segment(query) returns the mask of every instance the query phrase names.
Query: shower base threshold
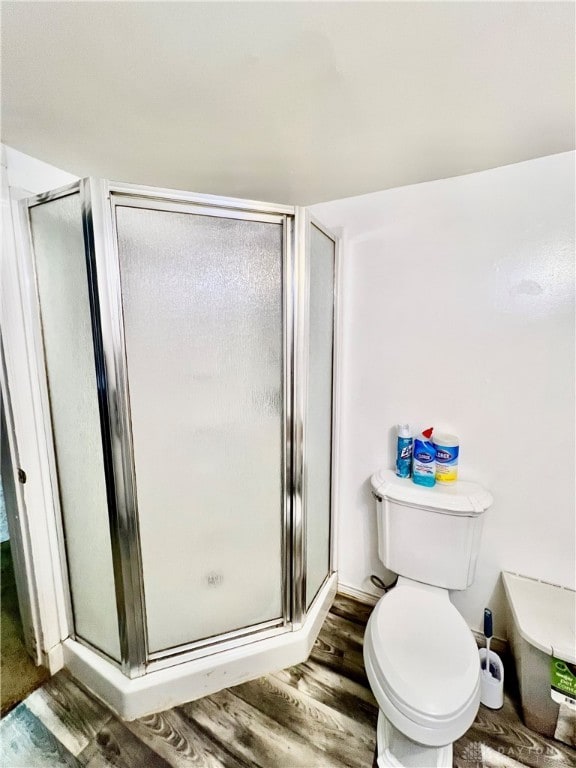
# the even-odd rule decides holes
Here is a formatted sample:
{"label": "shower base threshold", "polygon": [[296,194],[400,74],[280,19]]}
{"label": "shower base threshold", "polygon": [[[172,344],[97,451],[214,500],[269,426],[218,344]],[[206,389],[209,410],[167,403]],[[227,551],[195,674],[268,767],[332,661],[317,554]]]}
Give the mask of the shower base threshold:
{"label": "shower base threshold", "polygon": [[128,721],[212,694],[218,691],[300,663],[307,659],[333,601],[337,587],[337,574],[333,574],[320,591],[309,611],[305,622],[300,629],[253,642],[245,645],[148,673],[135,679],[129,679],[117,667],[83,645],[71,639],[64,640],[64,667],[86,688],[100,699],[121,718]]}

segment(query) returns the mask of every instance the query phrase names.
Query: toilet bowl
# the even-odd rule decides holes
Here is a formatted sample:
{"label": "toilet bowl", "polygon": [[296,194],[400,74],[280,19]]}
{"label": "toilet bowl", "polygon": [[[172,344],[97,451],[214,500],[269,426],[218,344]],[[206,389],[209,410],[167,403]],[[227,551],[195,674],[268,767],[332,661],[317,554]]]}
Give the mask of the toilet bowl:
{"label": "toilet bowl", "polygon": [[447,590],[400,577],[397,586],[378,602],[368,622],[364,644],[364,657],[368,679],[380,709],[378,732],[379,766],[452,766],[452,742],[462,736],[474,721],[480,703],[480,673],[477,647],[471,631],[449,599]]}
{"label": "toilet bowl", "polygon": [[460,481],[447,488],[425,488],[398,477],[390,470],[383,470],[372,476],[372,488],[376,501],[379,555],[385,567],[399,575],[397,586],[378,601],[367,625],[364,644],[364,659],[369,682],[380,708],[377,733],[377,765],[407,768],[452,768],[452,743],[463,735],[473,722],[480,703],[480,667],[476,643],[465,621],[450,601],[448,590],[464,590],[472,583],[475,572],[484,512],[492,505],[492,495],[478,484]]}

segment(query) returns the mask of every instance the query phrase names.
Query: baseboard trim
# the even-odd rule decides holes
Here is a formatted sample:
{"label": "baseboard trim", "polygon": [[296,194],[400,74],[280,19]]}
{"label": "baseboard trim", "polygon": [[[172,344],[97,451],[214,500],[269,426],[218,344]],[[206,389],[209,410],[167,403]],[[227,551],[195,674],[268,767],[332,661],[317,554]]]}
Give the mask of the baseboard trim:
{"label": "baseboard trim", "polygon": [[371,605],[375,605],[383,594],[376,594],[367,592],[339,582],[337,589],[338,593],[345,595],[365,604]]}
{"label": "baseboard trim", "polygon": [[[345,595],[367,605],[375,605],[383,594],[376,594],[359,589],[343,583],[339,581],[338,586],[338,593]],[[491,650],[502,656],[508,652],[508,642],[504,639],[499,637],[493,636],[491,640]],[[486,639],[482,632],[472,629],[471,630],[479,647],[485,647]]]}

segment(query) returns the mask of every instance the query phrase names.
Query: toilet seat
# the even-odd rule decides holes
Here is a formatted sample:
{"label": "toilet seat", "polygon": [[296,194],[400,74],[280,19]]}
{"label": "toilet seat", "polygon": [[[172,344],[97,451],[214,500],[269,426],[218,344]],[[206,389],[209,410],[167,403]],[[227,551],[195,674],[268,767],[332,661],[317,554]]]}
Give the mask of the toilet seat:
{"label": "toilet seat", "polygon": [[397,586],[380,600],[371,616],[366,629],[364,653],[368,678],[381,708],[394,724],[411,738],[424,744],[437,745],[446,744],[460,737],[472,723],[478,710],[480,691],[480,672],[477,647],[471,632],[464,620],[450,601],[446,590],[401,578]]}

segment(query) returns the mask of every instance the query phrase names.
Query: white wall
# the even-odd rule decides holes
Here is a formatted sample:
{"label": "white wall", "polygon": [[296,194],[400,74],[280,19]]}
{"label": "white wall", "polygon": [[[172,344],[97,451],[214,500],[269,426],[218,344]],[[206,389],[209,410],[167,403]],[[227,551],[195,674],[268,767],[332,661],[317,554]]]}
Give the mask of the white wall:
{"label": "white wall", "polygon": [[6,168],[8,185],[11,190],[20,190],[29,196],[54,189],[75,182],[78,177],[45,162],[18,151],[6,145],[2,145],[2,165]]}
{"label": "white wall", "polygon": [[460,477],[480,482],[492,490],[496,503],[487,515],[475,584],[452,598],[472,628],[480,628],[484,605],[495,609],[495,635],[505,634],[499,573],[503,568],[571,587],[575,582],[574,391],[574,153],[566,153],[480,173],[391,190],[314,206],[311,211],[329,227],[344,230],[344,317],[339,526],[340,583],[373,593],[369,574],[387,575],[377,558],[375,508],[369,489],[369,476],[377,469],[394,463],[394,426],[399,420],[456,434],[461,438]]}

